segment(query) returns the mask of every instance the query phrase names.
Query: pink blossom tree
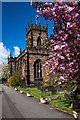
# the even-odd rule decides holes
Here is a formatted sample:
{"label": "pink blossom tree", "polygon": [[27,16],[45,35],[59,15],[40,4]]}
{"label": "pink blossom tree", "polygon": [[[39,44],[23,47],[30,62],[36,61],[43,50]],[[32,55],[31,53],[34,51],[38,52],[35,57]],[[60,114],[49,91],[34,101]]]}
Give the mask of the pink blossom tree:
{"label": "pink blossom tree", "polygon": [[44,17],[46,21],[47,20],[51,20],[53,23],[53,35],[51,35],[51,38],[50,43],[51,43],[50,47],[53,52],[53,54],[49,56],[50,58],[50,60],[46,63],[45,63],[43,67],[49,66],[50,68],[47,74],[47,75],[51,77],[52,76],[51,82],[53,83],[53,86],[58,85],[60,85],[68,87],[70,86],[71,87],[77,86],[77,88],[75,91],[74,97],[73,98],[73,102],[74,108],[79,110],[80,108],[79,109],[80,104],[76,96],[78,95],[76,94],[80,94],[80,33],[79,35],[80,29],[80,2],[64,2],[61,1],[57,2],[50,3],[44,2],[38,2],[32,3],[32,6],[37,8],[37,13]]}
{"label": "pink blossom tree", "polygon": [[80,36],[79,32],[80,30],[80,20],[79,22],[80,16],[79,17],[80,11],[80,7],[79,2],[55,2],[51,3],[43,2],[36,2],[31,4],[33,5],[31,6],[36,7],[37,11],[37,13],[44,17],[46,21],[47,20],[51,20],[53,23],[53,35],[51,35],[51,38],[50,43],[51,43],[50,47],[53,52],[53,54],[49,56],[50,58],[50,59],[43,67],[47,66],[51,66],[50,70],[47,75],[50,76],[54,77],[55,74],[55,80],[53,81],[53,85],[63,85],[68,86],[66,85],[75,86],[75,85],[78,86],[80,89],[80,38],[79,40]]}

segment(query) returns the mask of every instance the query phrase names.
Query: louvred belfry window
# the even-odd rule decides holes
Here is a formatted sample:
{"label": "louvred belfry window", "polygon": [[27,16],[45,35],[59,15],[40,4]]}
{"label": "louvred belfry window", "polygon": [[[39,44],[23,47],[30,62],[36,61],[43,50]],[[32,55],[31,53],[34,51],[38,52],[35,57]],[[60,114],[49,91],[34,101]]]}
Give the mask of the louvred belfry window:
{"label": "louvred belfry window", "polygon": [[40,36],[37,40],[37,46],[41,46],[41,39]]}

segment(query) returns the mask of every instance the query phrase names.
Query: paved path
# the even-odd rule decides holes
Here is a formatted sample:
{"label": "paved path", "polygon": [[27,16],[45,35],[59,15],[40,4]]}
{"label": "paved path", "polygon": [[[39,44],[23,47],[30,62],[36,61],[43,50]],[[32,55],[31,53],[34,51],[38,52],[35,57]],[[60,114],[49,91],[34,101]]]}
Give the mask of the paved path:
{"label": "paved path", "polygon": [[61,118],[61,120],[62,120],[63,117],[63,120],[73,120],[75,119],[70,116],[62,112],[60,112],[54,109],[50,108],[51,107],[43,104],[40,104],[38,100],[32,97],[28,97],[24,94],[20,94],[18,91],[14,91],[14,89],[6,86],[2,85],[2,91],[3,89],[2,96],[2,118]]}
{"label": "paved path", "polygon": [[2,116],[2,87],[0,87],[0,120],[1,120]]}

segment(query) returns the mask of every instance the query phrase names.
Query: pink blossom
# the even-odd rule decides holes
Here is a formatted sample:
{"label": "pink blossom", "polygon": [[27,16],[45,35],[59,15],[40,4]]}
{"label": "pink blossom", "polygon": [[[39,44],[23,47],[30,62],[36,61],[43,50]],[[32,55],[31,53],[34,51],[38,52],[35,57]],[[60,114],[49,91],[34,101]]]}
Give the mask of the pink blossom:
{"label": "pink blossom", "polygon": [[62,6],[63,2],[63,0],[59,0],[60,5]]}
{"label": "pink blossom", "polygon": [[61,67],[62,70],[65,70],[65,67]]}
{"label": "pink blossom", "polygon": [[46,62],[45,65],[48,65],[48,62]]}
{"label": "pink blossom", "polygon": [[60,83],[62,82],[58,82],[58,85],[62,84]]}
{"label": "pink blossom", "polygon": [[54,61],[55,59],[53,56],[52,60]]}
{"label": "pink blossom", "polygon": [[59,64],[56,62],[55,65],[55,67]]}
{"label": "pink blossom", "polygon": [[52,5],[52,3],[48,3],[51,5]]}
{"label": "pink blossom", "polygon": [[75,8],[71,7],[68,7],[68,11],[72,12],[71,11]]}
{"label": "pink blossom", "polygon": [[51,8],[52,11],[56,10],[55,9],[55,7]]}
{"label": "pink blossom", "polygon": [[61,6],[58,7],[61,11],[63,7]]}
{"label": "pink blossom", "polygon": [[56,78],[54,82],[57,82],[57,80]]}
{"label": "pink blossom", "polygon": [[52,61],[50,61],[49,60],[48,65],[51,65],[52,63]]}
{"label": "pink blossom", "polygon": [[59,49],[59,45],[57,45],[54,47],[54,51],[55,50]]}
{"label": "pink blossom", "polygon": [[61,59],[65,59],[64,56],[60,56]]}
{"label": "pink blossom", "polygon": [[[44,66],[46,67],[46,66],[50,67],[51,65],[51,69],[48,72],[48,78],[51,74],[52,79],[51,82],[53,82],[54,86],[55,85],[57,84],[54,82],[57,82],[59,86],[61,83],[62,82],[65,86],[65,83],[68,81],[72,87],[73,84],[71,83],[75,83],[75,79],[78,83],[78,79],[75,78],[80,78],[80,75],[78,74],[75,75],[75,73],[80,72],[79,68],[80,64],[80,43],[78,35],[80,30],[79,25],[79,11],[80,13],[78,2],[76,3],[73,2],[67,3],[65,1],[64,5],[62,0],[62,2],[58,0],[59,3],[55,2],[52,4],[50,4],[46,2],[45,4],[43,3],[35,3],[34,6],[38,8],[37,11],[38,13],[42,15],[45,19],[52,20],[53,24],[54,35],[52,36],[51,37],[51,42],[50,42],[52,53],[53,56],[49,57],[52,58],[48,60],[51,62],[47,62]],[[56,81],[56,78],[59,78],[57,79],[62,81]],[[53,78],[55,77],[55,81],[52,81],[54,80]]]}
{"label": "pink blossom", "polygon": [[38,11],[37,9],[37,13],[40,13],[39,9]]}
{"label": "pink blossom", "polygon": [[56,1],[55,6],[58,7],[58,3]]}
{"label": "pink blossom", "polygon": [[68,33],[67,35],[66,33],[64,38],[66,39],[68,37]]}
{"label": "pink blossom", "polygon": [[55,75],[55,71],[51,74],[54,75]]}
{"label": "pink blossom", "polygon": [[46,1],[45,5],[49,5]]}
{"label": "pink blossom", "polygon": [[73,1],[73,5],[77,5],[78,4],[77,0],[74,2]]}
{"label": "pink blossom", "polygon": [[51,44],[52,43],[55,41],[51,40]]}
{"label": "pink blossom", "polygon": [[45,14],[47,11],[48,10],[43,10],[43,14]]}
{"label": "pink blossom", "polygon": [[66,39],[62,38],[63,41]]}
{"label": "pink blossom", "polygon": [[72,33],[71,29],[69,32],[70,36]]}
{"label": "pink blossom", "polygon": [[70,25],[70,22],[67,22],[67,27],[71,26]]}
{"label": "pink blossom", "polygon": [[55,15],[55,12],[53,12],[53,15]]}
{"label": "pink blossom", "polygon": [[55,67],[55,66],[53,66],[52,68],[54,71]]}
{"label": "pink blossom", "polygon": [[76,81],[73,82],[76,83]]}
{"label": "pink blossom", "polygon": [[61,45],[61,48],[68,46],[66,45],[68,44],[65,44]]}
{"label": "pink blossom", "polygon": [[54,55],[50,55],[49,58],[52,58],[53,56]]}
{"label": "pink blossom", "polygon": [[49,76],[48,72],[46,75]]}
{"label": "pink blossom", "polygon": [[59,34],[62,34],[63,33],[62,29],[60,32],[59,30]]}
{"label": "pink blossom", "polygon": [[63,84],[65,81],[62,81]]}
{"label": "pink blossom", "polygon": [[60,79],[65,80],[63,76],[61,76]]}
{"label": "pink blossom", "polygon": [[52,71],[48,72],[51,74],[54,72]]}
{"label": "pink blossom", "polygon": [[75,17],[78,17],[80,15],[77,13],[76,12]]}
{"label": "pink blossom", "polygon": [[43,67],[47,66],[45,65],[44,63]]}
{"label": "pink blossom", "polygon": [[71,68],[74,63],[72,62],[69,64],[69,65]]}

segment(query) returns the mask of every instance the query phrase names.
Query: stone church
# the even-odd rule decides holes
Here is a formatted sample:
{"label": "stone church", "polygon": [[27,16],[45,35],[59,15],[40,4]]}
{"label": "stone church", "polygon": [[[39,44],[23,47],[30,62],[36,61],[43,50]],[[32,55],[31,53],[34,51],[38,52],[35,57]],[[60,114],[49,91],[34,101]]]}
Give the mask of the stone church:
{"label": "stone church", "polygon": [[46,27],[44,27],[44,24],[41,28],[40,21],[39,19],[39,25],[35,24],[33,26],[32,22],[32,18],[30,26],[28,21],[28,30],[26,25],[26,47],[22,52],[20,48],[20,54],[16,57],[12,57],[10,53],[10,57],[8,59],[8,77],[9,79],[11,75],[12,76],[15,72],[19,70],[22,71],[22,75],[25,81],[26,85],[30,85],[34,83],[34,82],[38,80],[39,81],[43,80],[42,71],[42,66],[46,60],[47,60],[50,53],[49,47],[48,36],[48,22],[46,22]]}

